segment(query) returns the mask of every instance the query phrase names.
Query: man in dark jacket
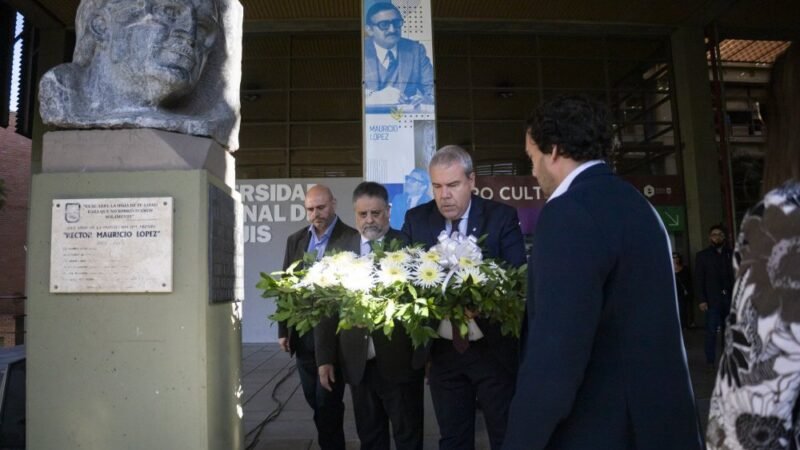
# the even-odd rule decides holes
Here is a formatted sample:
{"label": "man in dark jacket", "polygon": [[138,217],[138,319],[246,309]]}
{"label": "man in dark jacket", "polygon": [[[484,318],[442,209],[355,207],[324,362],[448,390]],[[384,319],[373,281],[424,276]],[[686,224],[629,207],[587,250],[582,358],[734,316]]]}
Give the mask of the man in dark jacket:
{"label": "man in dark jacket", "polygon": [[[424,411],[423,370],[412,368],[413,346],[401,324],[397,323],[390,339],[380,330],[370,334],[364,328],[354,328],[341,331],[338,337],[338,360],[342,368],[344,379],[351,387],[356,427],[362,450],[390,450],[390,422],[396,450],[421,450],[423,442],[423,419]],[[372,252],[372,246],[379,241],[389,246],[396,239],[404,246],[407,242],[405,235],[389,227],[390,210],[387,190],[376,182],[363,182],[354,189],[353,198],[356,227],[360,234],[352,237],[345,249],[360,255],[366,255]],[[337,320],[329,320],[320,325],[335,329]]]}
{"label": "man in dark jacket", "polygon": [[537,223],[528,266],[527,317],[523,325],[520,367],[506,434],[504,450],[583,450],[587,449],[700,450],[702,445],[678,316],[667,232],[654,209],[634,187],[617,177],[603,161],[612,144],[608,108],[583,96],[557,97],[543,104],[529,120],[525,147],[542,190],[549,197]]}
{"label": "man in dark jacket", "polygon": [[[279,344],[282,350],[296,354],[298,371],[305,398],[314,411],[314,420],[318,433],[318,442],[323,450],[345,450],[343,426],[344,405],[343,401],[344,385],[338,365],[334,365],[336,352],[335,337],[330,331],[318,327],[300,337],[295,329],[287,327],[286,323],[279,323]],[[310,226],[302,229],[288,237],[284,261],[284,270],[296,261],[301,260],[306,252],[314,252],[318,261],[325,253],[336,249],[341,250],[359,234],[339,219],[335,212],[336,200],[328,187],[321,185],[315,185],[306,192],[305,206]]]}
{"label": "man in dark jacket", "polygon": [[726,245],[726,235],[724,229],[721,225],[713,225],[709,231],[709,247],[697,253],[695,265],[695,288],[700,310],[706,312],[706,327],[705,348],[706,362],[710,365],[715,365],[717,334],[724,336],[725,321],[730,311],[734,276],[732,264],[732,252]]}
{"label": "man in dark jacket", "polygon": [[[439,335],[426,350],[415,354],[415,364],[423,366],[430,354],[429,384],[435,412],[440,431],[440,450],[473,449],[476,401],[481,406],[492,450],[502,447],[517,367],[519,341],[515,338],[502,335],[500,325],[467,311],[468,316],[473,316],[466,337],[446,319],[437,324],[433,324]],[[498,259],[516,267],[525,263],[525,248],[516,210],[510,206],[472,195],[475,178],[471,156],[463,149],[452,144],[437,150],[429,164],[429,172],[434,195],[434,200],[409,210],[406,215],[403,231],[413,243],[423,243],[427,249],[434,246],[441,232],[479,237],[486,235],[486,239],[481,243],[485,257]]]}

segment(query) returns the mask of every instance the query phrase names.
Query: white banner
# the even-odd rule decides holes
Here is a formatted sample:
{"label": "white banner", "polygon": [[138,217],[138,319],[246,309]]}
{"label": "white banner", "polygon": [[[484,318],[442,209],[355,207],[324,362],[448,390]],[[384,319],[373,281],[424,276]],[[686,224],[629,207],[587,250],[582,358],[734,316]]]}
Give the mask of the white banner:
{"label": "white banner", "polygon": [[382,183],[387,187],[392,205],[391,225],[400,229],[406,209],[430,200],[427,165],[436,149],[435,97],[431,9],[430,0],[395,0],[391,2],[370,0],[363,0],[363,72],[365,179]]}
{"label": "white banner", "polygon": [[244,263],[244,284],[245,299],[243,303],[242,340],[246,343],[277,342],[277,325],[267,319],[275,310],[274,301],[262,298],[261,293],[255,286],[259,279],[260,272],[270,273],[281,270],[288,236],[302,228],[308,228],[304,204],[305,194],[310,187],[317,184],[324,184],[331,188],[337,200],[336,211],[339,219],[351,226],[355,225],[352,204],[352,192],[362,180],[358,178],[294,179],[261,179],[239,180],[235,189],[241,194],[243,209]]}

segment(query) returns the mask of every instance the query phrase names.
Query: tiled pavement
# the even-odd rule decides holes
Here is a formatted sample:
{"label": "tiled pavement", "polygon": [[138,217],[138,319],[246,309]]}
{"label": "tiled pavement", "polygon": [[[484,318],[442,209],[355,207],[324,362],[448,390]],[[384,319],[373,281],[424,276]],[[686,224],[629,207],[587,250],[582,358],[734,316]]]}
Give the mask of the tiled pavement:
{"label": "tiled pavement", "polygon": [[[311,410],[305,402],[293,362],[286,353],[280,351],[277,344],[244,344],[242,369],[244,390],[243,403],[244,412],[245,444],[249,450],[308,450],[318,448]],[[705,365],[702,347],[703,343],[703,331],[698,328],[686,332],[687,352],[700,417],[704,427],[708,409],[708,399],[713,388],[714,372]],[[438,432],[429,394],[426,387],[424,449],[438,448]],[[346,409],[345,416],[345,433],[348,449],[358,449],[358,440],[353,417],[349,390],[345,394]],[[476,449],[489,449],[482,418],[479,413],[476,422]],[[259,426],[279,405],[274,398],[286,404],[278,416],[264,426],[258,438],[258,442],[253,445]],[[284,382],[274,389],[285,378]]]}

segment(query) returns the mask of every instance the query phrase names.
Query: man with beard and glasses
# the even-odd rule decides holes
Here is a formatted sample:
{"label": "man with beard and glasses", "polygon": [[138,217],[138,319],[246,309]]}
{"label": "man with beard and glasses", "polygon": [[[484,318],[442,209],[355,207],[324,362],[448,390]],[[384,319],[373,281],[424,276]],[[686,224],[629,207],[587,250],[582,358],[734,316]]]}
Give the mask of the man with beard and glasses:
{"label": "man with beard and glasses", "polygon": [[520,365],[503,449],[508,450],[660,449],[667,450],[700,450],[702,445],[679,321],[671,261],[670,244],[666,230],[653,207],[633,186],[616,176],[604,161],[612,145],[610,114],[604,105],[583,96],[560,96],[541,105],[529,119],[525,135],[526,151],[542,190],[548,198],[538,220],[528,263],[526,317],[523,323]]}
{"label": "man with beard and glasses", "polygon": [[424,46],[418,42],[401,37],[404,21],[401,13],[392,3],[380,2],[370,6],[365,16],[365,30],[368,37],[364,40],[364,82],[366,86],[366,96],[365,101],[367,105],[384,105],[407,104],[416,106],[422,104],[432,104],[434,100],[433,67]]}
{"label": "man with beard and glasses", "polygon": [[[362,450],[390,450],[390,433],[397,450],[421,450],[423,442],[424,393],[423,388],[424,370],[411,368],[414,351],[410,339],[400,323],[396,323],[391,337],[387,337],[381,329],[371,334],[361,327],[341,331],[338,337],[338,361],[341,366],[345,381],[350,385],[357,431]],[[380,242],[387,248],[395,241],[404,246],[407,242],[406,236],[389,226],[390,209],[387,190],[376,182],[361,182],[353,192],[353,201],[356,227],[360,234],[353,236],[346,248],[364,257],[373,251],[373,246]],[[320,328],[327,329],[327,334],[335,332],[338,322],[337,318],[330,318],[320,323]]]}
{"label": "man with beard and glasses", "polygon": [[[335,326],[332,330],[320,324],[303,336],[299,336],[295,329],[287,327],[287,323],[279,322],[279,344],[282,350],[297,355],[297,367],[304,395],[314,412],[314,420],[318,433],[318,443],[323,450],[345,450],[345,444],[343,428],[344,405],[343,401],[344,387],[340,369],[336,359],[336,343]],[[350,242],[360,235],[355,230],[342,222],[335,213],[336,201],[329,187],[318,184],[309,189],[305,198],[305,206],[310,226],[305,227],[288,237],[283,265],[284,271],[296,261],[301,260],[305,253],[312,253],[318,261],[327,253],[337,250],[346,250]]]}
{"label": "man with beard and glasses", "polygon": [[713,369],[715,364],[718,335],[724,336],[725,325],[726,319],[730,311],[734,279],[732,251],[726,244],[726,234],[724,228],[720,225],[714,225],[709,230],[709,246],[696,254],[695,269],[695,291],[699,309],[706,313],[706,325],[705,348],[706,363]]}

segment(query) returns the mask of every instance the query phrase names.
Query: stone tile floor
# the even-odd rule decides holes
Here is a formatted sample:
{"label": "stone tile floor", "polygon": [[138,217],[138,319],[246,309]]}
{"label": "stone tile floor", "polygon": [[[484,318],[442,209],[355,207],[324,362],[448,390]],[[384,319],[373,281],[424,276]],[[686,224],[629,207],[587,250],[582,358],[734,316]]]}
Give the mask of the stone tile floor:
{"label": "stone tile floor", "polygon": [[[244,394],[243,399],[245,439],[245,446],[252,450],[309,450],[318,448],[311,410],[305,402],[292,358],[279,350],[277,344],[244,344],[242,369]],[[710,395],[714,384],[714,371],[705,365],[703,353],[703,329],[693,329],[686,332],[687,352],[701,423],[705,426]],[[424,449],[438,449],[438,432],[429,394],[426,387],[425,430]],[[359,444],[352,411],[349,390],[345,394],[345,433],[348,449],[359,449]],[[480,450],[489,448],[482,417],[479,412],[476,418],[476,449]],[[251,447],[254,441],[258,425],[279,406],[273,397],[273,389],[277,399],[286,404],[276,418],[264,426],[255,445]],[[287,379],[275,391],[275,387],[283,378]]]}

